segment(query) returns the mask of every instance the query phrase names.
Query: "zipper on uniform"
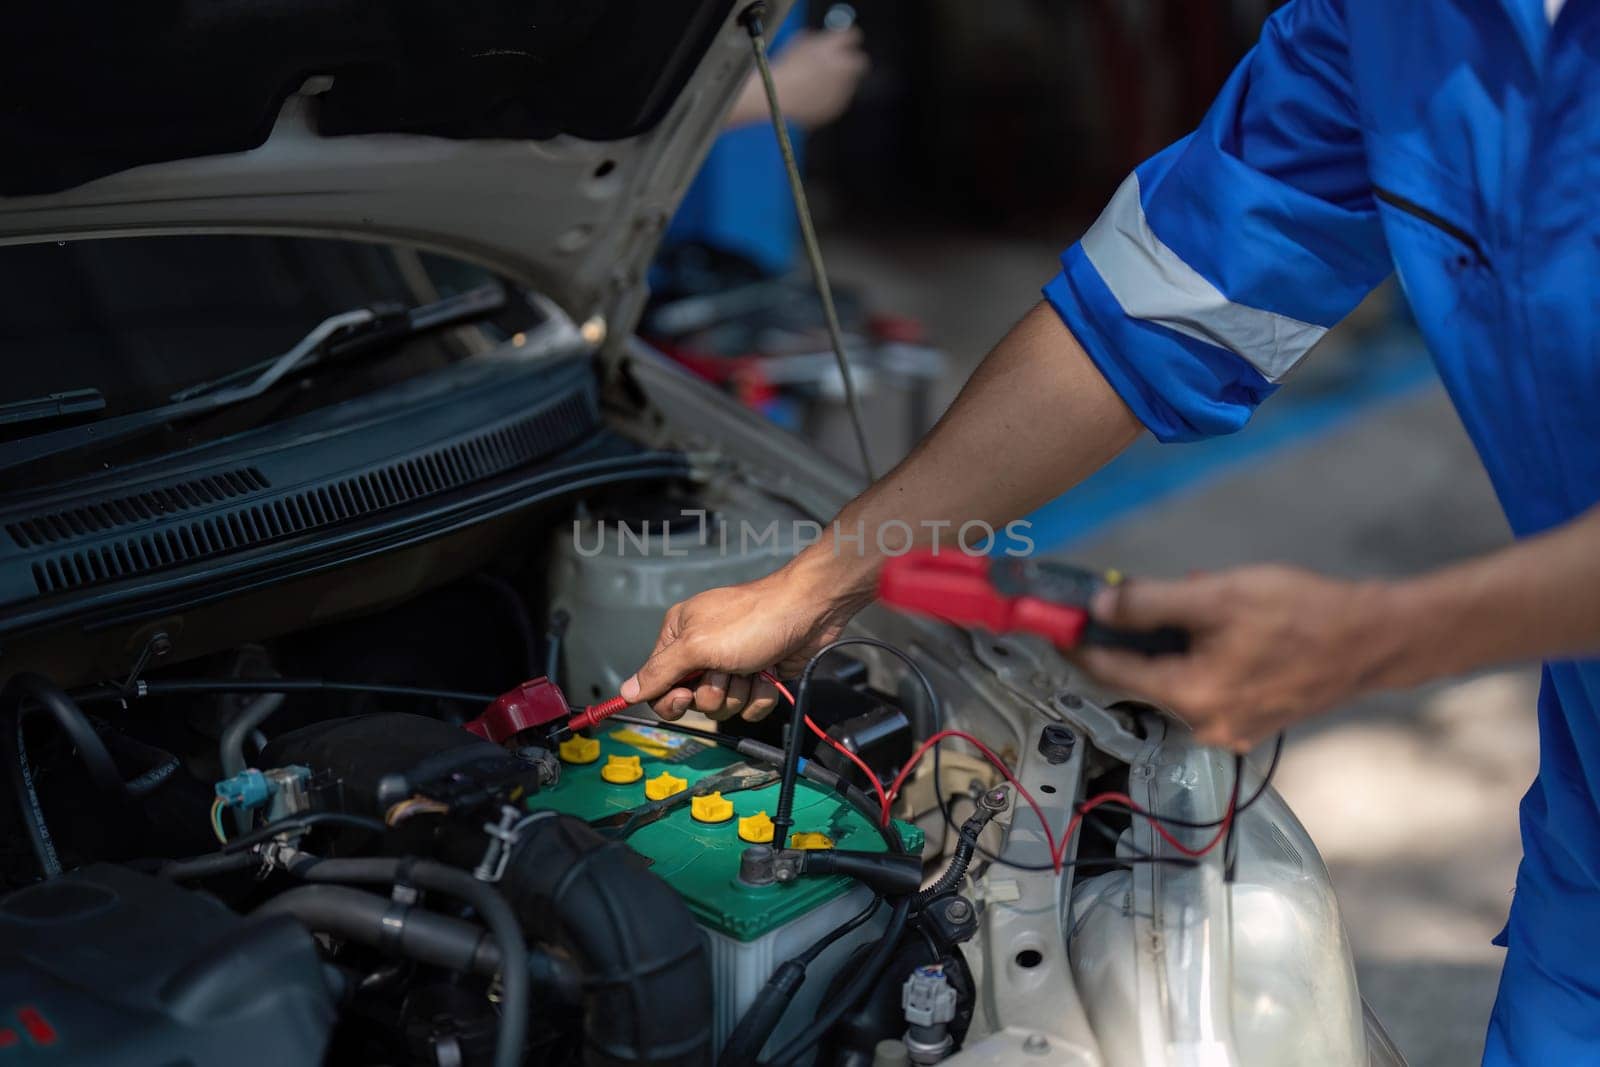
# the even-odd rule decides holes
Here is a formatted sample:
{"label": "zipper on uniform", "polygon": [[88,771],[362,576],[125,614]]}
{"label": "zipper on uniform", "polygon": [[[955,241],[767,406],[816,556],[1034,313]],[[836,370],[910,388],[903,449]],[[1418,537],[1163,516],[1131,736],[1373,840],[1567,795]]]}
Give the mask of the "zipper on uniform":
{"label": "zipper on uniform", "polygon": [[1389,205],[1430,225],[1466,246],[1478,263],[1487,265],[1487,259],[1476,239],[1467,231],[1412,201],[1381,187],[1373,186],[1376,197]]}

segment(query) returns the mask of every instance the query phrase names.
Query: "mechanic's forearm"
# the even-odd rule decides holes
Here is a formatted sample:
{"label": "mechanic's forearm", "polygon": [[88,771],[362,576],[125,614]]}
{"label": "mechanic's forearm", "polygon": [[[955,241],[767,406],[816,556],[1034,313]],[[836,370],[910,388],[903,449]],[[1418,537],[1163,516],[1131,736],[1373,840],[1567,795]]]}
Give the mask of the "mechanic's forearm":
{"label": "mechanic's forearm", "polygon": [[[905,523],[922,545],[934,541],[954,552],[961,524],[978,519],[1000,532],[1006,523],[1047,502],[1105,464],[1136,438],[1143,428],[1050,307],[1041,303],[1019,322],[983,361],[944,416],[908,457],[842,511],[834,527],[790,566],[837,602],[865,602],[885,557],[877,533],[891,523]],[[896,524],[882,539],[892,552],[902,550],[907,531]],[[975,530],[967,543],[982,540]]]}
{"label": "mechanic's forearm", "polygon": [[1600,506],[1566,524],[1493,553],[1424,576],[1396,583],[1381,597],[1383,618],[1378,630],[1386,650],[1373,681],[1378,687],[1404,686],[1499,664],[1600,654]]}
{"label": "mechanic's forearm", "polygon": [[741,89],[724,121],[724,129],[732,129],[767,120],[770,115],[763,85],[758,74],[752,72],[746,79]]}

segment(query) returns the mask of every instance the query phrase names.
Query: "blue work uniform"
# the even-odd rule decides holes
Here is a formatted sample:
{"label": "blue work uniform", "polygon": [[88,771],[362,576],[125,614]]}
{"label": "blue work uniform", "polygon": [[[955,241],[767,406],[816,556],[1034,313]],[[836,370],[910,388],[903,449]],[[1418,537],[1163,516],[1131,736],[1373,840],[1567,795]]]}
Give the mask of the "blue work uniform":
{"label": "blue work uniform", "polygon": [[[797,223],[776,134],[764,119],[724,131],[715,142],[675,213],[662,242],[665,248],[693,241],[742,256],[767,275],[784,275],[793,265],[798,239]],[[805,29],[807,4],[802,0],[794,4],[771,41],[770,52],[776,59],[795,35]],[[788,134],[797,154],[803,151],[804,131],[790,122]]]}
{"label": "blue work uniform", "polygon": [[[1047,298],[1114,388],[1158,439],[1177,441],[1236,431],[1331,326],[1392,271],[1400,281],[1452,399],[1486,467],[1516,536],[1527,537],[1568,521],[1600,501],[1600,0],[1292,0],[1273,16],[1196,131],[1137,167],[1044,289]],[[1540,769],[1520,808],[1524,854],[1502,943],[1508,949],[1487,1043],[1486,1063],[1600,1064],[1600,661],[1546,663],[1539,705]]]}

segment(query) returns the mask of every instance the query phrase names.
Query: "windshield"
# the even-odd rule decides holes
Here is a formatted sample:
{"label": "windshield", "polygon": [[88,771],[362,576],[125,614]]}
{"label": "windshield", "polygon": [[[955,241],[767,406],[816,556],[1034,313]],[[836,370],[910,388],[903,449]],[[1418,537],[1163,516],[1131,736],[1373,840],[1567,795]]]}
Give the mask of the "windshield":
{"label": "windshield", "polygon": [[[247,369],[295,345],[316,324],[340,312],[377,305],[417,306],[461,294],[495,281],[490,272],[471,264],[408,249],[343,240],[295,237],[218,235],[128,238],[0,247],[0,366],[0,410],[15,417],[0,421],[0,441],[14,440],[66,425],[159,407],[187,388]],[[283,387],[238,408],[170,428],[150,440],[118,445],[93,458],[94,466],[194,443],[362,393],[464,359],[538,323],[529,302],[517,299],[489,319],[408,338],[380,355],[344,361],[283,383]],[[28,472],[26,482],[52,481],[84,467],[84,457],[61,457]],[[28,402],[58,393],[74,393],[71,413]],[[104,404],[84,392],[97,389]]]}

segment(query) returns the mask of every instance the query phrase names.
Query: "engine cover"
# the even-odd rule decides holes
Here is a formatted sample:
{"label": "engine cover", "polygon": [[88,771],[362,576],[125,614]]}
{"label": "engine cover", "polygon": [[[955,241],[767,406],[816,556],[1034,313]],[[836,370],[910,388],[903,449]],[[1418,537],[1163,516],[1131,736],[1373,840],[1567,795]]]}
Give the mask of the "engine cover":
{"label": "engine cover", "polygon": [[9,1064],[185,1064],[194,1067],[277,1067],[321,1062],[334,1016],[334,1006],[310,935],[291,917],[250,920],[236,915],[213,898],[119,866],[97,864],[0,898],[0,1061]]}

